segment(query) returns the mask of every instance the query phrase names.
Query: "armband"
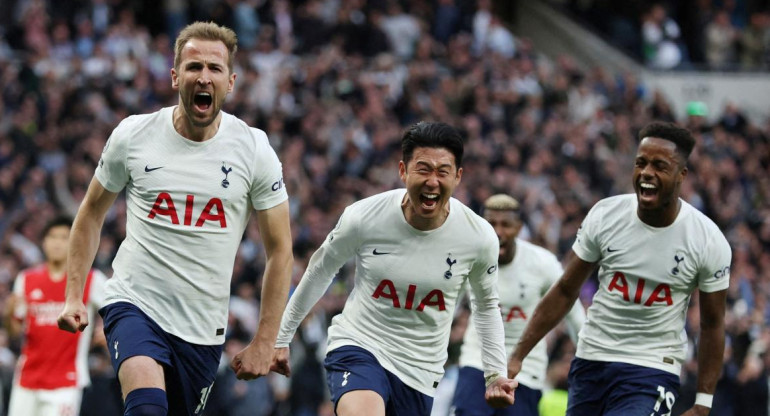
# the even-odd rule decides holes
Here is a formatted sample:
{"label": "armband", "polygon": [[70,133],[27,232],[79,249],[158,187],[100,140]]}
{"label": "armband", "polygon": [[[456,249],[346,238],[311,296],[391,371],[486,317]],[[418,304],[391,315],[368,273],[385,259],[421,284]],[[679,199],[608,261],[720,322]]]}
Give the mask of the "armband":
{"label": "armband", "polygon": [[698,392],[695,397],[695,405],[699,405],[704,407],[711,408],[712,406],[713,398],[713,394],[702,393]]}

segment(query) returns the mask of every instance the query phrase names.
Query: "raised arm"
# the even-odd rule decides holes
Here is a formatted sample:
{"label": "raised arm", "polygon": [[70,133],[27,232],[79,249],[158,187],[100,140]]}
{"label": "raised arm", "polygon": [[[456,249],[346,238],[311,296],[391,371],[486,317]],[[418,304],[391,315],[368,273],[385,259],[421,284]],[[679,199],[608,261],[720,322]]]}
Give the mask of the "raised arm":
{"label": "raised arm", "polygon": [[701,290],[699,294],[700,306],[700,333],[698,345],[698,370],[696,404],[682,416],[704,416],[709,414],[711,406],[711,397],[714,393],[722,370],[725,336],[725,330],[724,321],[727,290],[708,293]]}
{"label": "raised arm", "polygon": [[65,306],[58,318],[58,324],[59,328],[70,332],[83,331],[89,323],[87,311],[83,301],[84,286],[99,245],[101,231],[105,216],[117,197],[117,193],[110,192],[103,187],[96,178],[92,179],[83,201],[74,220],[70,234],[65,299]]}
{"label": "raised arm", "polygon": [[239,379],[253,379],[268,374],[273,357],[274,346],[288,294],[293,264],[292,241],[290,227],[289,202],[286,201],[270,209],[257,211],[257,218],[261,237],[265,247],[267,260],[262,283],[261,300],[259,326],[256,334],[249,345],[235,356],[231,364]]}
{"label": "raised arm", "polygon": [[527,325],[508,363],[508,378],[515,378],[521,368],[522,361],[540,340],[563,319],[572,308],[579,295],[581,287],[585,281],[594,271],[597,267],[596,263],[588,263],[572,253],[571,258],[561,278],[551,288],[541,300],[535,310],[531,319]]}

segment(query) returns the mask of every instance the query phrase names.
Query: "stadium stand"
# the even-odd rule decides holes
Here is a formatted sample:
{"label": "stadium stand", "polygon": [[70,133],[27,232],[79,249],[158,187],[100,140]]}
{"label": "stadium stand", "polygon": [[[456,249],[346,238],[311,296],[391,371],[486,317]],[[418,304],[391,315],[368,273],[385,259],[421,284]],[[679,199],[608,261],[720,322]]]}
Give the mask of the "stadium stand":
{"label": "stadium stand", "polygon": [[[45,222],[59,213],[75,213],[110,131],[128,114],[145,113],[177,103],[168,74],[173,61],[171,39],[190,20],[211,20],[234,27],[241,41],[236,64],[236,88],[223,109],[266,131],[281,160],[291,203],[295,252],[295,285],[308,260],[348,204],[363,197],[401,185],[396,170],[402,129],[419,120],[439,120],[461,127],[467,137],[464,178],[454,195],[477,211],[488,196],[501,192],[513,194],[526,206],[524,237],[562,256],[568,250],[586,210],[602,197],[632,191],[630,174],[638,129],[653,119],[676,121],[692,129],[698,140],[682,195],[717,223],[734,248],[727,318],[728,346],[712,414],[723,416],[768,415],[768,382],[770,378],[770,148],[770,113],[745,109],[739,95],[723,106],[672,101],[647,78],[598,63],[585,66],[569,54],[546,55],[548,47],[516,34],[516,21],[528,17],[511,13],[511,7],[486,0],[309,0],[145,1],[124,0],[4,0],[0,24],[0,303],[7,295],[19,270],[42,260],[37,238]],[[207,415],[332,415],[321,364],[329,319],[340,311],[352,281],[352,265],[347,265],[322,301],[303,324],[292,348],[294,375],[290,380],[276,375],[250,382],[236,381],[225,363],[209,400]],[[264,258],[256,221],[249,223],[236,260],[226,357],[253,334]],[[734,12],[743,23],[728,37],[747,46],[704,61],[710,66],[739,65],[767,69],[768,22],[766,8],[751,14]],[[82,415],[118,415],[122,405],[106,353],[94,348],[91,359],[93,384],[85,393]],[[120,198],[108,214],[95,266],[110,276],[110,263],[125,234],[125,202]],[[20,342],[0,330],[0,377],[6,401]],[[694,358],[686,365],[680,402],[683,408],[694,400]],[[552,334],[552,358],[557,364],[572,353],[560,331]],[[698,317],[695,306],[688,317],[688,336],[692,345]],[[596,281],[585,286],[582,301],[589,303]],[[682,43],[691,42],[687,25]],[[701,72],[707,87],[713,78]]]}

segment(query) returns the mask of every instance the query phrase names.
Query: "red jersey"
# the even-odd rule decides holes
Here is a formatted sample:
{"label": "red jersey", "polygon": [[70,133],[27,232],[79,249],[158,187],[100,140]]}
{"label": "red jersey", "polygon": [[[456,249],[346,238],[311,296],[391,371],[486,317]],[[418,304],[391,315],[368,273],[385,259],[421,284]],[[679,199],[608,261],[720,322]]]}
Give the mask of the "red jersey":
{"label": "red jersey", "polygon": [[[59,329],[57,323],[58,316],[64,307],[65,299],[66,276],[59,281],[53,281],[46,265],[21,271],[14,284],[14,294],[21,300],[20,306],[15,313],[15,317],[24,320],[24,339],[16,375],[19,385],[31,389],[53,389],[65,387],[83,386],[89,383],[87,359],[93,328],[92,324],[87,327],[85,331],[73,334]],[[89,322],[93,322],[94,313],[103,303],[102,287],[106,277],[99,271],[91,270],[87,277],[84,293],[84,303],[88,306]]]}

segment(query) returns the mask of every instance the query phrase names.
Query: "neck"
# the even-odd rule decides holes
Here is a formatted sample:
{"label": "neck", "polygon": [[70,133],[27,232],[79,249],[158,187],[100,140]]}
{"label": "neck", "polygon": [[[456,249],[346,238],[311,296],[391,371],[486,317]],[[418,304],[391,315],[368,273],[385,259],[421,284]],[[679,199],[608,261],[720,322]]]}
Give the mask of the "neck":
{"label": "neck", "polygon": [[48,261],[46,264],[48,269],[48,273],[53,281],[60,281],[64,277],[66,270],[66,262],[62,261]]}
{"label": "neck", "polygon": [[678,197],[673,205],[672,204],[659,210],[643,210],[638,207],[637,210],[637,215],[641,221],[650,226],[658,228],[670,226],[675,221],[681,208],[681,202]]}
{"label": "neck", "polygon": [[508,251],[509,251],[510,254],[504,257],[499,257],[497,262],[501,265],[510,264],[514,260],[516,253],[516,249],[517,247],[515,238],[514,238]]}
{"label": "neck", "polygon": [[417,213],[410,199],[408,193],[404,198],[401,206],[403,214],[408,224],[421,231],[428,231],[441,227],[449,216],[449,203],[447,203],[444,209],[440,212],[438,216],[431,218],[420,217]]}
{"label": "neck", "polygon": [[191,141],[202,142],[212,138],[217,133],[221,120],[222,116],[221,112],[218,113],[214,121],[210,124],[203,127],[195,126],[186,113],[181,103],[174,108],[173,117],[173,125],[176,131],[182,136]]}

